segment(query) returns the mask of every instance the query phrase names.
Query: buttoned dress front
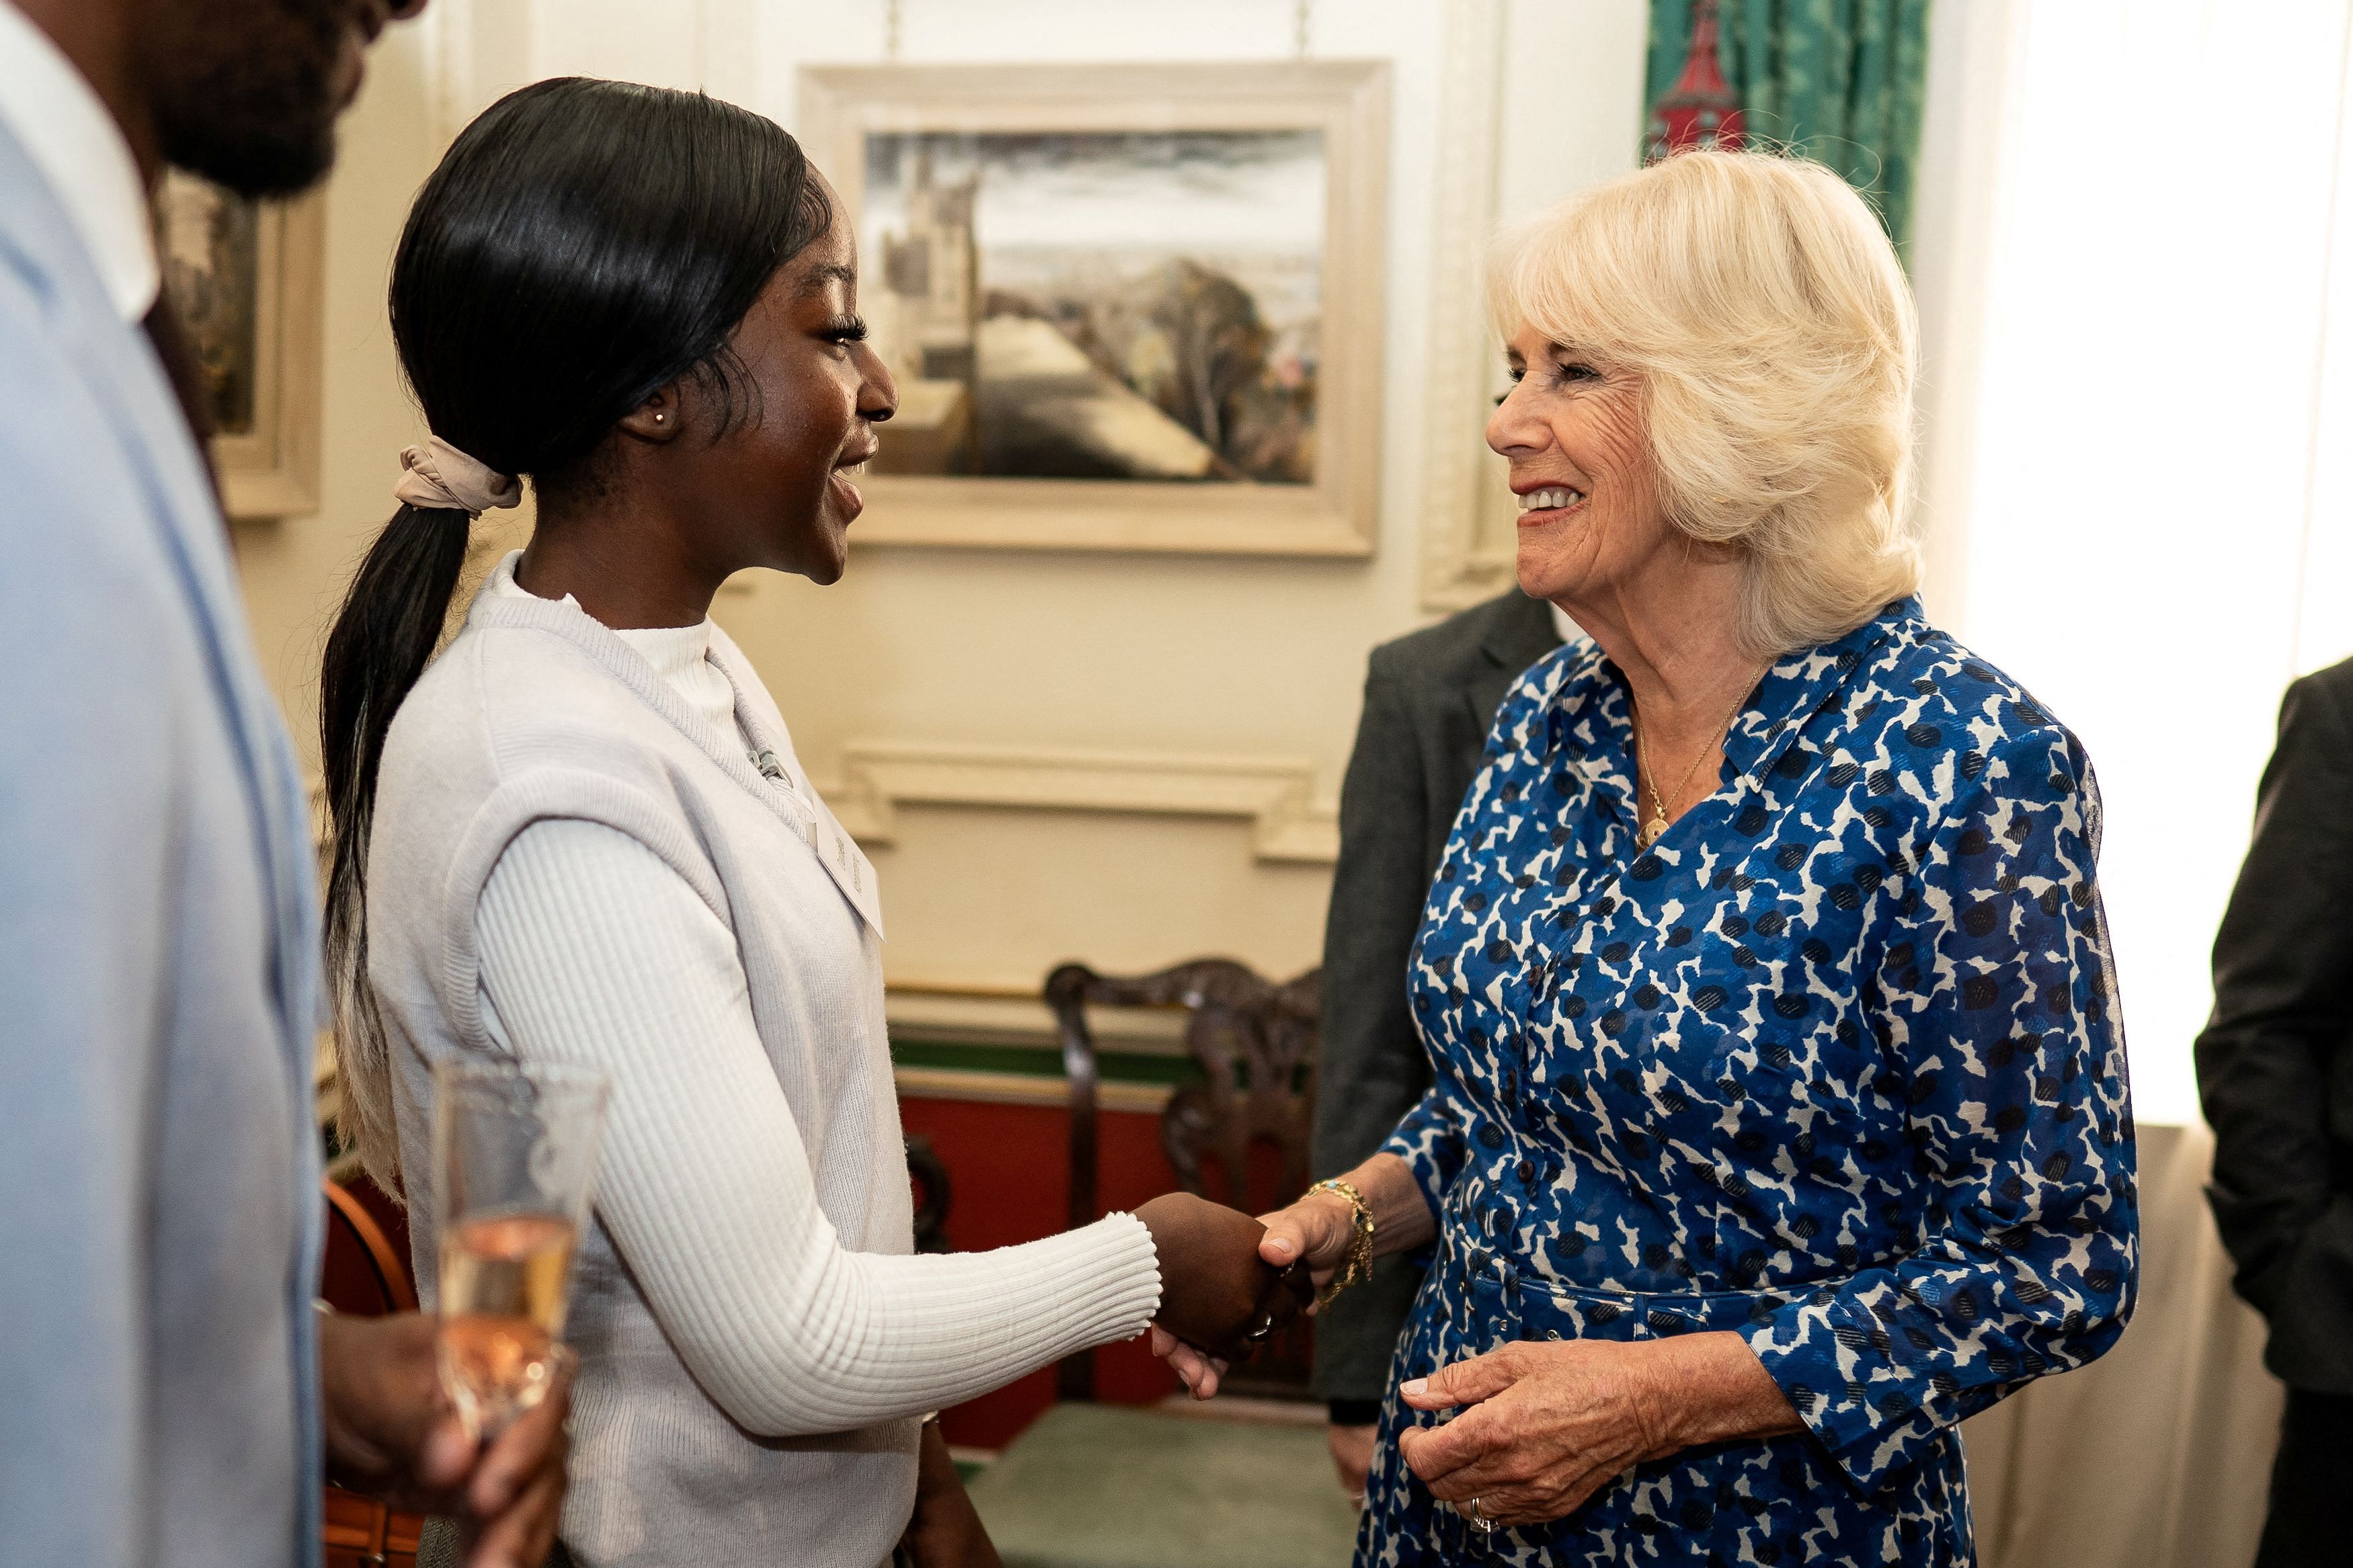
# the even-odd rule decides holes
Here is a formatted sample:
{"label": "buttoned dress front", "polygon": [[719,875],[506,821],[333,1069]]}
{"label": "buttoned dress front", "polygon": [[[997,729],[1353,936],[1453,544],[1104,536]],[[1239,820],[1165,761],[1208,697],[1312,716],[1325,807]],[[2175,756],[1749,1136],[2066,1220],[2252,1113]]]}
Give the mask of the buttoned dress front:
{"label": "buttoned dress front", "polygon": [[[2132,1132],[2122,1037],[2095,872],[2098,794],[2083,748],[2018,686],[1934,628],[1905,600],[1843,638],[1776,662],[1725,738],[1726,784],[1640,850],[1628,698],[1618,672],[1590,643],[1572,643],[1532,668],[1506,700],[1430,893],[1408,983],[1436,1081],[1387,1145],[1408,1162],[1440,1224],[1431,1270],[1398,1351],[1358,1548],[1359,1563],[1966,1563],[1975,1560],[1957,1424],[2035,1377],[2093,1360],[2122,1332],[2137,1277]],[[1740,1333],[1804,1421],[1802,1435],[1697,1449],[1636,1468],[1563,1521],[1479,1537],[1404,1468],[1394,1442],[1402,1425],[1437,1419],[1402,1407],[1394,1384],[1518,1340],[1638,1340],[1707,1330]]]}

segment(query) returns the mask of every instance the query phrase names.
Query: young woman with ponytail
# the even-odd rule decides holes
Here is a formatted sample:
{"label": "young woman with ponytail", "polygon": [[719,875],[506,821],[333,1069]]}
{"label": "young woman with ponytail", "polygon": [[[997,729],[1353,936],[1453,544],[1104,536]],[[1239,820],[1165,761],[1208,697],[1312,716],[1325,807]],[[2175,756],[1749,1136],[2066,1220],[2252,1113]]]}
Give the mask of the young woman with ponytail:
{"label": "young woman with ponytail", "polygon": [[[594,1221],[580,1244],[568,1337],[581,1358],[563,1549],[580,1564],[761,1564],[994,1563],[929,1413],[1152,1322],[1214,1350],[1293,1300],[1256,1258],[1257,1222],[1193,1198],[1164,1198],[1070,1234],[990,1254],[912,1257],[909,1194],[884,1027],[874,872],[807,783],[775,702],[707,609],[726,576],[756,566],[837,581],[860,498],[854,479],[896,395],[855,313],[856,251],[840,205],[788,135],[761,117],[695,94],[571,79],[514,92],[464,131],[418,196],[394,260],[393,334],[432,437],[404,454],[398,509],[366,555],[329,641],[322,676],[322,743],[336,837],[328,915],[347,1131],[378,1180],[411,1203],[417,1264],[429,1300],[436,1269],[427,1152],[431,1064],[466,1052],[597,1066],[616,1085]],[[515,501],[527,479],[538,510],[530,547],[501,563],[438,658],[474,515]]]}

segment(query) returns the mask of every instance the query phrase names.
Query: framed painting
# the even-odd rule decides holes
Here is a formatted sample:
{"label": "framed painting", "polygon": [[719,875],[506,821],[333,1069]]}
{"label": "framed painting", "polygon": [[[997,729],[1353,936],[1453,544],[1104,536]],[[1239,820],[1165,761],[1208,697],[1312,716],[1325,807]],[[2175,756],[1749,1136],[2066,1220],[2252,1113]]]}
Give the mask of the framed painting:
{"label": "framed painting", "polygon": [[213,454],[226,510],[232,518],[255,519],[309,513],[318,508],[323,279],[323,209],[318,194],[279,204],[257,204],[180,171],[171,171],[159,189],[153,209],[163,279],[202,371],[215,429]]}
{"label": "framed painting", "polygon": [[898,384],[900,403],[864,487],[869,506],[850,537],[865,543],[1353,556],[1372,552],[1377,508],[1388,70],[1385,62],[1318,61],[1200,65],[807,67],[800,73],[800,117],[810,152],[854,215],[860,252],[860,307]]}

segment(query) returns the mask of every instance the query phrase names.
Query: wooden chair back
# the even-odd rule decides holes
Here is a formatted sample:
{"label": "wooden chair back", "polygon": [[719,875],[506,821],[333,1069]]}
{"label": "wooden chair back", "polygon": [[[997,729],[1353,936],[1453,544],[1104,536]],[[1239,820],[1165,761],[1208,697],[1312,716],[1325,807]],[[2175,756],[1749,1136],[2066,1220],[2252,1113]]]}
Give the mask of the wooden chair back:
{"label": "wooden chair back", "polygon": [[914,1249],[919,1253],[944,1253],[953,1249],[944,1230],[953,1195],[948,1172],[928,1137],[913,1134],[903,1139],[913,1205]]}
{"label": "wooden chair back", "polygon": [[396,1245],[386,1226],[359,1191],[329,1178],[322,1184],[328,1206],[326,1243],[322,1272],[321,1297],[338,1311],[362,1317],[417,1310],[417,1300],[405,1245]]}
{"label": "wooden chair back", "polygon": [[[322,1183],[328,1209],[320,1295],[339,1313],[370,1317],[417,1310],[417,1300],[403,1236],[396,1245],[386,1225],[398,1226],[398,1211],[372,1188],[364,1193],[330,1179]],[[330,1484],[325,1489],[322,1534],[325,1568],[414,1568],[423,1518],[393,1510],[375,1499]]]}
{"label": "wooden chair back", "polygon": [[[1077,963],[1060,965],[1045,981],[1044,998],[1056,1017],[1070,1095],[1070,1223],[1074,1228],[1099,1218],[1099,1065],[1087,1009],[1095,1005],[1177,1007],[1188,1014],[1183,1038],[1203,1078],[1174,1089],[1161,1115],[1163,1148],[1184,1189],[1256,1213],[1286,1205],[1308,1185],[1320,997],[1320,969],[1277,985],[1235,960],[1199,959],[1144,976],[1105,976]],[[1307,1319],[1269,1341],[1226,1382],[1234,1392],[1303,1399],[1312,1353]],[[1058,1379],[1062,1398],[1089,1399],[1093,1392],[1092,1354],[1083,1352],[1064,1360]],[[1207,1173],[1214,1163],[1220,1190],[1211,1191]]]}

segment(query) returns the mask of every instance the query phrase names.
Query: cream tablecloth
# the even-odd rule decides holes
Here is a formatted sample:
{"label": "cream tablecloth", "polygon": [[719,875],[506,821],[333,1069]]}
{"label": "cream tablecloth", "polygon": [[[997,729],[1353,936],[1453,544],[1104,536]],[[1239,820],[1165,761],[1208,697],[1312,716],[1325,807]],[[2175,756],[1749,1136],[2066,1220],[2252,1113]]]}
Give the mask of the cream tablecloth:
{"label": "cream tablecloth", "polygon": [[2261,1364],[2263,1321],[2229,1291],[2230,1265],[2203,1202],[2213,1138],[2206,1128],[2144,1125],[2138,1131],[2144,1255],[2141,1295],[2134,1321],[2110,1354],[2085,1370],[2038,1383],[1964,1426],[1978,1541],[1984,1568],[2246,1568],[2259,1535],[2283,1394]]}

